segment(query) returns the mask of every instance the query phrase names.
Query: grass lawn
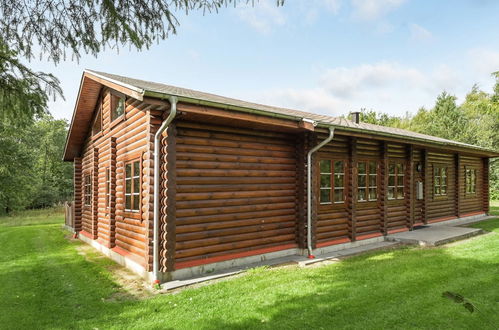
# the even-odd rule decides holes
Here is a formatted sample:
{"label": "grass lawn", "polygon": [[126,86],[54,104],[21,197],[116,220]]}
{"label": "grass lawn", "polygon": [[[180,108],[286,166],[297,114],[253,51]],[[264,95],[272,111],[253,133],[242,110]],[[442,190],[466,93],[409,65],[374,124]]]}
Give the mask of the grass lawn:
{"label": "grass lawn", "polygon": [[[295,267],[253,270],[242,276],[203,287],[187,289],[175,294],[164,294],[142,299],[129,293],[112,278],[113,263],[93,252],[81,253],[82,243],[69,239],[61,228],[63,214],[51,211],[23,212],[12,218],[0,217],[0,329],[122,329],[126,328],[143,329],[194,329],[254,328],[315,329],[345,328],[394,329],[497,329],[499,324],[499,219],[475,225],[492,233],[439,248],[404,248],[367,254],[329,265],[303,269]],[[461,305],[442,297],[444,290],[460,293],[473,302],[479,311],[471,314]],[[499,215],[499,203],[495,203],[494,213]]]}

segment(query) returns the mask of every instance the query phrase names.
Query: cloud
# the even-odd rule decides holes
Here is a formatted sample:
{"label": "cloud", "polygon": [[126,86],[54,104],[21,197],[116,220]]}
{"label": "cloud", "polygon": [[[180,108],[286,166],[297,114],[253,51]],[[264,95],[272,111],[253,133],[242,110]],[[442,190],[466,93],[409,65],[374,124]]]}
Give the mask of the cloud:
{"label": "cloud", "polygon": [[446,65],[437,66],[428,71],[422,71],[416,68],[405,66],[395,62],[381,62],[372,64],[363,64],[358,66],[330,68],[317,78],[317,86],[311,88],[277,89],[262,94],[259,101],[264,103],[275,104],[302,110],[336,116],[347,113],[350,111],[365,108],[401,115],[408,111],[414,113],[422,106],[431,107],[434,103],[436,96],[444,90],[452,93],[461,95],[461,75]]}
{"label": "cloud", "polygon": [[499,52],[491,50],[485,49],[471,49],[469,53],[471,64],[475,70],[479,72],[482,75],[490,75],[491,73],[499,71]]}
{"label": "cloud", "polygon": [[414,23],[413,23],[409,25],[410,35],[411,33],[411,39],[417,41],[426,41],[431,40],[433,36],[431,32],[419,25]]}
{"label": "cloud", "polygon": [[269,34],[275,26],[283,26],[286,22],[286,18],[281,7],[277,7],[276,2],[272,0],[260,0],[253,5],[249,4],[241,7],[237,9],[237,14],[241,20],[247,23],[262,34]]}
{"label": "cloud", "polygon": [[364,20],[374,20],[379,18],[385,14],[397,8],[403,4],[407,0],[352,0],[353,14],[354,17]]}

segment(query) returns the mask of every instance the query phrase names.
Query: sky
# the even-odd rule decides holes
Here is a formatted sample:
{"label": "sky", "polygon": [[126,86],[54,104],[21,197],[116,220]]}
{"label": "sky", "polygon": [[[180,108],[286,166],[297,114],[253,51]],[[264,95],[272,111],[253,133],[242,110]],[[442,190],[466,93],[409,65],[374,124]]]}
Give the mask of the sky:
{"label": "sky", "polygon": [[55,118],[71,118],[83,69],[90,69],[178,86],[260,103],[337,116],[364,108],[399,115],[414,113],[421,107],[432,108],[438,94],[445,91],[457,96],[460,103],[475,84],[490,93],[494,82],[491,73],[499,70],[499,1],[485,0],[286,0],[283,7],[276,7],[276,0],[260,0],[251,5],[242,4],[220,9],[219,13],[179,13],[177,17],[180,22],[177,34],[139,53],[126,47],[119,50],[109,49],[96,56],[85,55],[77,62],[68,60],[57,65],[44,61],[31,61],[30,66],[37,70],[54,73],[60,80],[66,99],[59,98],[49,103],[49,110]]}

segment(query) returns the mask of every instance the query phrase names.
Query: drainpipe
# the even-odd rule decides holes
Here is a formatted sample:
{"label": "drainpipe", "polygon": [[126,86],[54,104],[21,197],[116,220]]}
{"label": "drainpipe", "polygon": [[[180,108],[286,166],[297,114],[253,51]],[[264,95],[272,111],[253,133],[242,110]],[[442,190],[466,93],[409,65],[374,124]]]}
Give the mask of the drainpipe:
{"label": "drainpipe", "polygon": [[153,271],[154,283],[159,283],[159,225],[160,203],[160,153],[160,141],[162,133],[166,130],[176,115],[177,109],[177,98],[173,96],[168,97],[171,106],[170,107],[170,112],[167,118],[161,125],[154,138],[154,217],[153,224],[154,222],[153,233]]}
{"label": "drainpipe", "polygon": [[314,259],[316,257],[313,255],[312,242],[312,210],[312,154],[321,148],[333,139],[334,135],[334,128],[329,126],[329,135],[326,139],[316,146],[309,151],[307,155],[307,240],[308,258]]}

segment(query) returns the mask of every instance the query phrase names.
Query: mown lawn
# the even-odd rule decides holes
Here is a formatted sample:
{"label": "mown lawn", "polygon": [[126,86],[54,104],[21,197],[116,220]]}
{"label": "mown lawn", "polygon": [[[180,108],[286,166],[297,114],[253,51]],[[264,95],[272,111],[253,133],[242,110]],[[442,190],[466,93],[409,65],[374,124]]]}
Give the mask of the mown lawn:
{"label": "mown lawn", "polygon": [[[0,218],[0,329],[168,329],[280,328],[287,329],[328,329],[332,328],[371,329],[497,329],[499,324],[499,219],[476,225],[492,232],[484,236],[438,248],[406,248],[372,253],[321,267],[300,269],[295,267],[253,270],[243,276],[198,288],[187,289],[177,294],[165,294],[142,300],[128,294],[114,281],[109,270],[111,262],[95,253],[81,255],[81,242],[68,240],[61,228],[63,217],[60,213],[42,212],[26,212],[13,218]],[[444,290],[460,293],[473,302],[479,311],[471,314],[461,305],[442,297]],[[495,204],[494,212],[499,215],[499,204]]]}

